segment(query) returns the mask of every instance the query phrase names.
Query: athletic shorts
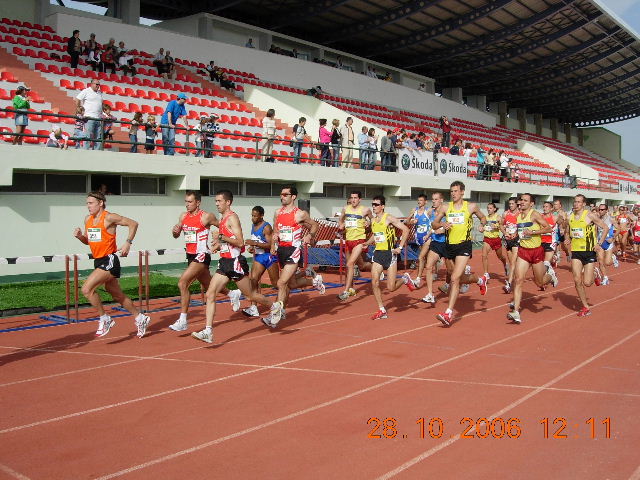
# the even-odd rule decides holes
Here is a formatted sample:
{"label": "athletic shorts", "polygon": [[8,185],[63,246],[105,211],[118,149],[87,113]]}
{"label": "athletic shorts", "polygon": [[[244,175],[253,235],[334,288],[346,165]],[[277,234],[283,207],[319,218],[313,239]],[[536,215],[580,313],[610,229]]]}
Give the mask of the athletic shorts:
{"label": "athletic shorts", "polygon": [[504,245],[507,251],[512,251],[513,248],[518,248],[519,246],[519,238],[515,238],[517,239],[508,240],[510,239],[504,239]]}
{"label": "athletic shorts", "polygon": [[346,253],[350,253],[353,251],[356,246],[363,244],[367,240],[363,239],[359,239],[355,240],[346,240],[345,243]]}
{"label": "athletic shorts", "polygon": [[444,242],[439,242],[434,240],[433,239],[431,243],[428,251],[432,251],[439,255],[439,257],[444,258],[446,258],[446,243]]}
{"label": "athletic shorts", "polygon": [[373,256],[373,262],[381,265],[385,271],[392,265],[395,264],[397,260],[397,256],[390,250],[375,250]]}
{"label": "athletic shorts", "polygon": [[283,267],[287,264],[297,264],[301,266],[304,264],[301,247],[285,246],[280,246],[277,250],[277,257],[280,267]]}
{"label": "athletic shorts", "polygon": [[551,243],[547,242],[542,242],[541,245],[543,248],[544,252],[555,252],[555,251],[557,244],[554,242]]}
{"label": "athletic shorts", "polygon": [[193,254],[187,253],[186,256],[187,261],[188,265],[193,262],[200,263],[201,263],[207,266],[207,269],[210,265],[211,261],[211,254],[207,253],[203,253]]}
{"label": "athletic shorts", "polygon": [[613,249],[614,245],[614,244],[610,241],[614,239],[607,239],[602,243],[601,247],[605,252]]}
{"label": "athletic shorts", "polygon": [[446,253],[445,258],[452,260],[459,256],[464,256],[470,258],[472,257],[472,241],[466,241],[458,244],[445,244],[446,249]]}
{"label": "athletic shorts", "polygon": [[583,265],[597,262],[596,253],[593,251],[572,251],[571,254],[571,260],[577,259],[575,260],[580,260]]}
{"label": "athletic shorts", "polygon": [[563,243],[565,240],[565,236],[563,233],[562,235],[558,235],[558,237],[559,243]]}
{"label": "athletic shorts", "polygon": [[490,246],[491,249],[495,251],[499,250],[502,246],[502,241],[500,237],[493,238],[485,237],[484,238],[483,242]]}
{"label": "athletic shorts", "polygon": [[276,263],[277,263],[278,259],[276,256],[268,252],[255,255],[254,261],[259,263],[264,266],[265,270],[269,268]]}
{"label": "athletic shorts", "polygon": [[517,253],[518,257],[526,261],[532,265],[537,264],[544,261],[544,250],[541,244],[541,246],[533,248],[528,248],[520,246]]}
{"label": "athletic shorts", "polygon": [[230,258],[222,257],[219,259],[217,273],[226,276],[231,280],[239,280],[248,275],[249,273],[249,267],[246,258],[242,255],[235,258]]}
{"label": "athletic shorts", "polygon": [[425,233],[421,234],[416,234],[416,241],[417,245],[421,247],[426,243],[427,239],[428,233]]}
{"label": "athletic shorts", "polygon": [[100,258],[94,259],[94,268],[103,270],[109,272],[115,278],[120,278],[121,272],[121,268],[119,258],[116,254],[110,254]]}

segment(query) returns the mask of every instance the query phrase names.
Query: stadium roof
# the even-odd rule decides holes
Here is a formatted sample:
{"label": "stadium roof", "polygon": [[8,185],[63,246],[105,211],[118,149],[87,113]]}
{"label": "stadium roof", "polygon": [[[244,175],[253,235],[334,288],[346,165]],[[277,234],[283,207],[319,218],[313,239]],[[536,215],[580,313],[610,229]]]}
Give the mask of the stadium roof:
{"label": "stadium roof", "polygon": [[594,0],[389,0],[280,0],[193,0],[189,2],[176,2],[168,0],[141,0],[141,16],[160,20],[207,12],[313,42],[434,78],[438,89],[461,86],[464,95],[486,95],[488,101],[506,101],[510,108],[526,107],[528,113],[538,113],[570,123],[590,122],[607,123],[640,114],[640,41],[636,34],[609,11]]}

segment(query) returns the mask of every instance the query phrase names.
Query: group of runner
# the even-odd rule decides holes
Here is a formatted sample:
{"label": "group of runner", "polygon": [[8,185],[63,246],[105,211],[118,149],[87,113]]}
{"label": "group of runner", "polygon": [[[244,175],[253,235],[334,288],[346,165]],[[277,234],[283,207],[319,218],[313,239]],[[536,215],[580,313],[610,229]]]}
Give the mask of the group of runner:
{"label": "group of runner", "polygon": [[[621,205],[612,215],[605,204],[589,210],[584,194],[575,196],[571,214],[564,212],[560,201],[544,201],[541,212],[535,210],[535,197],[528,193],[508,199],[508,210],[501,216],[495,203],[488,203],[486,216],[475,203],[464,200],[465,184],[455,180],[450,187],[450,202],[445,202],[443,193],[432,193],[429,208],[426,195],[420,195],[417,204],[404,221],[385,212],[385,196],[374,196],[370,209],[362,204],[360,191],[352,191],[338,221],[338,230],[344,236],[347,255],[345,289],[337,298],[343,302],[356,295],[353,279],[370,270],[372,288],[378,309],[371,319],[385,319],[388,315],[383,302],[381,284],[386,275],[388,290],[394,291],[404,285],[411,291],[421,287],[424,277],[427,292],[422,301],[435,306],[433,283],[442,262],[446,265],[446,279],[440,290],[448,295],[447,308],[435,317],[447,327],[454,323],[454,309],[460,293],[465,293],[471,284],[477,284],[481,295],[486,295],[490,278],[489,255],[494,251],[505,272],[504,292],[514,294],[507,316],[512,322],[521,323],[522,288],[527,272],[531,267],[535,284],[543,290],[549,284],[557,287],[558,281],[554,268],[560,262],[562,250],[570,263],[576,290],[582,306],[577,316],[591,314],[585,288],[593,285],[609,285],[608,267],[619,265],[614,249],[624,256],[630,242],[636,255],[640,254],[640,212]],[[184,237],[188,265],[178,283],[181,296],[179,317],[169,328],[176,331],[187,331],[191,284],[197,280],[206,294],[206,323],[203,330],[191,333],[194,338],[212,344],[217,296],[227,294],[234,312],[240,311],[241,294],[251,303],[242,313],[250,317],[260,317],[258,305],[264,306],[269,312],[260,320],[269,327],[274,329],[284,317],[291,289],[314,286],[321,294],[325,293],[323,278],[310,267],[304,268],[303,245],[314,244],[319,224],[295,204],[298,193],[294,186],[286,186],[280,192],[281,207],[275,212],[273,225],[265,221],[263,206],[252,208],[251,236],[245,240],[238,215],[232,209],[233,193],[225,189],[214,194],[219,217],[201,208],[202,197],[198,191],[186,191],[185,210],[170,231],[174,238]],[[97,336],[105,336],[116,323],[105,311],[96,289],[103,285],[109,294],[134,316],[138,337],[144,336],[150,321],[122,291],[119,284],[120,268],[118,254],[127,257],[138,227],[137,221],[106,211],[106,198],[101,192],[90,192],[86,201],[88,210],[84,230],[76,228],[73,236],[91,248],[95,268],[82,287],[83,293],[100,315]],[[398,256],[409,240],[410,228],[415,228],[415,241],[419,247],[417,278],[407,272],[397,279]],[[484,273],[479,276],[472,273],[468,262],[472,255],[473,215],[479,220],[479,231],[483,233],[482,262]],[[273,302],[260,292],[260,280],[266,271],[278,293]],[[121,248],[116,245],[116,226],[128,227],[128,237]],[[218,267],[212,277],[209,268],[213,253],[219,253]],[[251,271],[244,255],[245,249],[254,256]],[[209,241],[212,226],[218,229],[218,236]],[[369,246],[374,246],[371,261],[366,256]],[[238,289],[227,289],[230,281],[234,281]]]}

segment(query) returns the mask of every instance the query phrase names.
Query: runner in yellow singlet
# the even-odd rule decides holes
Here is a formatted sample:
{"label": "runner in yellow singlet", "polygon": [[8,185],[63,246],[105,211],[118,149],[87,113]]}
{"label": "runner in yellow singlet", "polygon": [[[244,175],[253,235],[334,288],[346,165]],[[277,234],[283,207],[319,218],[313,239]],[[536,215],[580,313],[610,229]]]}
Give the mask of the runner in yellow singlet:
{"label": "runner in yellow singlet", "polygon": [[478,283],[481,295],[485,295],[487,291],[487,280],[485,276],[478,277],[474,275],[465,273],[465,268],[472,255],[472,236],[473,222],[472,215],[476,216],[481,222],[480,231],[484,231],[484,227],[486,223],[486,218],[479,208],[476,203],[470,203],[463,199],[465,188],[464,182],[454,181],[450,186],[451,199],[449,203],[441,205],[432,224],[433,229],[444,227],[446,234],[446,249],[447,269],[450,274],[449,299],[448,307],[444,313],[439,314],[435,317],[446,326],[450,326],[453,321],[453,311],[460,289],[460,283]]}
{"label": "runner in yellow singlet", "polygon": [[338,295],[338,299],[343,301],[357,294],[356,290],[352,287],[356,266],[360,272],[371,270],[371,262],[364,262],[363,255],[366,251],[364,245],[366,238],[366,229],[370,223],[372,214],[369,208],[361,205],[361,192],[355,190],[350,193],[349,202],[342,210],[339,220],[338,230],[345,233],[345,244],[347,257],[347,267],[345,287],[344,291]]}
{"label": "runner in yellow singlet", "polygon": [[492,202],[487,205],[487,222],[484,229],[484,235],[482,251],[482,259],[484,274],[488,281],[490,278],[488,271],[488,262],[489,253],[493,250],[503,266],[505,272],[505,276],[508,276],[506,265],[507,260],[505,256],[505,251],[502,242],[500,228],[502,224],[502,216],[498,213],[498,207]]}
{"label": "runner in yellow singlet", "polygon": [[[568,229],[569,237],[565,240],[571,247],[571,266],[576,290],[583,307],[577,314],[582,317],[591,314],[585,288],[591,286],[594,281],[594,273],[597,256],[596,252],[602,249],[601,245],[605,241],[608,230],[607,225],[601,220],[597,214],[585,208],[587,201],[584,195],[580,194],[575,196],[573,210],[568,219]],[[597,239],[596,226],[601,229],[601,236]]]}
{"label": "runner in yellow singlet", "polygon": [[[364,246],[375,245],[371,274],[373,293],[378,305],[378,310],[372,318],[374,320],[387,318],[387,312],[383,304],[380,283],[380,274],[387,269],[387,286],[391,293],[404,284],[414,286],[410,275],[407,271],[400,280],[396,278],[397,268],[397,257],[406,244],[409,232],[408,228],[397,218],[385,212],[385,196],[378,195],[373,198],[372,205],[374,217],[371,224],[372,234]],[[396,248],[396,228],[403,233]]]}

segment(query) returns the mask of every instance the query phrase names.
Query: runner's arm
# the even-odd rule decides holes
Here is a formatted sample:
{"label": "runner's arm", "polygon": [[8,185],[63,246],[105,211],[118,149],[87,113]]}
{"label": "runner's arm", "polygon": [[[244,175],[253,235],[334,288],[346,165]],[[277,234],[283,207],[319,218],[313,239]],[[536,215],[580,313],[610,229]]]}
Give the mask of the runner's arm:
{"label": "runner's arm", "polygon": [[179,220],[177,224],[173,226],[172,230],[172,234],[173,238],[177,239],[180,235],[182,230],[181,226],[185,216],[186,216],[186,213],[182,213],[179,217]]}
{"label": "runner's arm", "polygon": [[401,230],[402,234],[399,243],[398,247],[392,250],[397,254],[399,254],[406,244],[408,239],[409,231],[408,227],[399,219],[393,216],[389,215],[387,217],[387,222],[400,230]]}
{"label": "runner's arm", "polygon": [[315,220],[311,218],[307,212],[303,210],[299,210],[296,216],[300,215],[298,220],[297,218],[297,222],[307,228],[309,232],[303,239],[303,243],[308,244],[315,245],[315,239],[318,228],[318,224]]}
{"label": "runner's arm", "polygon": [[486,224],[486,217],[477,204],[474,203],[472,209],[471,208],[471,213],[476,215],[480,222],[479,232],[484,232],[484,227]]}
{"label": "runner's arm", "polygon": [[271,241],[273,234],[273,228],[269,225],[265,225],[263,232],[267,242],[265,243],[250,239],[245,239],[245,243],[246,245],[264,249],[265,250],[270,250],[271,246]]}
{"label": "runner's arm", "polygon": [[232,238],[219,233],[218,237],[219,241],[224,242],[228,244],[236,247],[241,248],[245,245],[244,239],[242,235],[242,230],[240,222],[238,218],[237,214],[233,213],[227,220],[227,225],[235,237],[236,238]]}
{"label": "runner's arm", "polygon": [[442,227],[446,230],[450,229],[450,225],[447,221],[442,221],[446,214],[446,210],[442,204],[439,208],[436,214],[432,223],[432,227],[434,231]]}
{"label": "runner's arm", "polygon": [[536,231],[530,230],[528,235],[542,235],[547,234],[552,232],[552,228],[539,212],[533,210],[531,217],[532,220],[536,221],[541,228]]}
{"label": "runner's arm", "polygon": [[345,224],[346,210],[344,206],[341,211],[341,213],[338,220],[338,229],[339,231],[343,231],[345,228]]}
{"label": "runner's arm", "polygon": [[591,212],[587,215],[595,225],[601,229],[601,235],[597,242],[596,247],[600,248],[606,239],[609,231],[608,227],[600,218],[597,214]]}
{"label": "runner's arm", "polygon": [[274,229],[271,240],[271,252],[272,254],[276,254],[278,246],[279,236],[278,238],[277,221],[277,210],[274,214],[273,227]]}
{"label": "runner's arm", "polygon": [[113,213],[109,213],[105,218],[105,227],[108,228],[109,226],[114,224],[120,226],[127,227],[129,231],[127,237],[123,246],[118,249],[122,257],[126,257],[129,253],[130,247],[134,239],[139,225],[136,221],[126,217]]}
{"label": "runner's arm", "polygon": [[[74,237],[78,239],[83,244],[87,245],[89,244],[88,239],[86,235],[86,229],[84,233],[81,229],[82,228],[77,227],[74,231]],[[85,216],[85,226],[87,220],[89,216]]]}

